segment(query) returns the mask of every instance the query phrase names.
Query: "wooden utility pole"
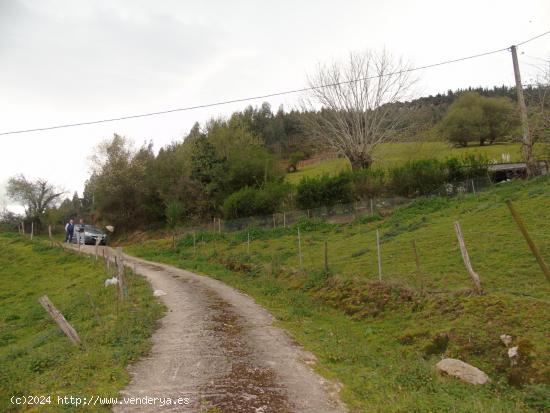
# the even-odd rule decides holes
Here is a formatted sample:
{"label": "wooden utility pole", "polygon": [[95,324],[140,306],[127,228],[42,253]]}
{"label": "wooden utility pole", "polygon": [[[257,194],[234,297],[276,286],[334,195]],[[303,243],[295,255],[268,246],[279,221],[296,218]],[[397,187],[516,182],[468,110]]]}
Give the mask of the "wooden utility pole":
{"label": "wooden utility pole", "polygon": [[541,254],[537,246],[532,239],[521,216],[519,214],[510,200],[505,201],[512,215],[525,239],[528,245],[536,259],[542,271],[550,283],[550,269]]}
{"label": "wooden utility pole", "polygon": [[474,284],[476,294],[483,294],[483,291],[479,275],[474,271],[470,260],[463,236],[460,225],[457,220],[454,224],[456,234],[459,244],[464,264]]}
{"label": "wooden utility pole", "polygon": [[514,73],[517,93],[518,106],[519,106],[523,133],[522,140],[522,148],[523,160],[526,162],[528,177],[534,177],[537,173],[537,167],[533,153],[533,144],[531,135],[529,129],[527,111],[522,86],[516,46],[515,45],[510,48],[512,55]]}

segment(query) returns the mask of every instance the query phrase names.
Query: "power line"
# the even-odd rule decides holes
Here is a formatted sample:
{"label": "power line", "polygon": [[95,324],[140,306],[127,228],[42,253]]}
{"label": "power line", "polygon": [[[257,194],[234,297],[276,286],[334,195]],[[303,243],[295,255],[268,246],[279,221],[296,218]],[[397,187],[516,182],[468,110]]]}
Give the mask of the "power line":
{"label": "power line", "polygon": [[526,40],[517,44],[516,46],[520,46],[522,45],[530,42],[546,35],[550,34],[550,30],[543,33]]}
{"label": "power line", "polygon": [[[5,135],[17,134],[34,132],[81,126],[112,122],[131,119],[155,116],[177,112],[189,111],[199,109],[249,101],[274,97],[285,95],[298,93],[357,82],[375,79],[380,77],[397,75],[431,68],[473,59],[498,53],[509,50],[509,47],[499,49],[473,55],[444,61],[394,72],[373,76],[354,79],[347,81],[339,82],[317,86],[294,89],[249,97],[216,102],[212,103],[158,111],[97,120],[63,124],[29,129],[19,130],[4,132],[0,132],[0,136]],[[550,30],[517,44],[519,46],[527,43],[549,34]]]}

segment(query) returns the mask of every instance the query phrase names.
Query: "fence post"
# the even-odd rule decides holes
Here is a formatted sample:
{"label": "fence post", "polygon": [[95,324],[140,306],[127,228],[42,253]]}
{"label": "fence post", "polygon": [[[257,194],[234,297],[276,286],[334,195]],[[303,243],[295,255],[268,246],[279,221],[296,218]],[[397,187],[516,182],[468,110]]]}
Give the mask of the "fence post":
{"label": "fence post", "polygon": [[380,244],[379,229],[376,230],[376,235],[377,251],[378,265],[379,281],[382,282],[382,268],[381,257]]}
{"label": "fence post", "polygon": [[32,220],[31,225],[31,229],[30,238],[31,242],[33,239],[34,227],[34,223]]}
{"label": "fence post", "polygon": [[300,270],[303,270],[303,263],[301,247],[301,242],[300,229],[298,225],[298,252],[299,260]]}
{"label": "fence post", "polygon": [[461,229],[459,222],[455,221],[454,225],[462,256],[465,266],[474,284],[475,290],[477,294],[482,294],[483,292],[479,275],[474,271],[470,260]]}
{"label": "fence post", "polygon": [[373,198],[371,198],[370,201],[371,216],[374,216],[374,207]]}
{"label": "fence post", "polygon": [[107,250],[107,254],[105,258],[106,272],[107,275],[110,276],[110,263],[109,250]]}
{"label": "fence post", "polygon": [[86,293],[89,299],[92,309],[93,310],[95,319],[98,324],[101,322],[100,317],[94,302],[90,293],[88,292]]}
{"label": "fence post", "polygon": [[51,225],[48,225],[48,232],[50,243],[53,247],[53,241],[52,236]]}
{"label": "fence post", "polygon": [[218,218],[218,233],[221,234],[221,220],[222,219]]}
{"label": "fence post", "polygon": [[507,200],[506,202],[509,209],[514,219],[526,241],[528,245],[536,259],[542,271],[550,283],[550,269],[541,254],[537,246],[532,239],[522,218],[517,211],[511,201],[512,200]]}
{"label": "fence post", "polygon": [[273,227],[275,230],[276,225],[275,214],[272,215],[273,221]]}
{"label": "fence post", "polygon": [[247,256],[250,256],[250,233],[248,230],[247,235]]}
{"label": "fence post", "polygon": [[415,239],[413,239],[412,242],[412,246],[415,258],[417,272],[420,273],[421,271],[419,257],[418,253]]}
{"label": "fence post", "polygon": [[474,181],[475,180],[471,179],[471,183],[473,194],[476,195],[476,193]]}
{"label": "fence post", "polygon": [[117,247],[116,249],[117,267],[117,276],[118,284],[117,282],[118,288],[119,298],[124,299],[125,290],[124,269],[124,265],[122,257],[122,247]]}
{"label": "fence post", "polygon": [[99,236],[96,238],[95,247],[95,260],[97,264],[98,259],[98,255],[99,245],[100,241]]}
{"label": "fence post", "polygon": [[286,212],[283,212],[283,227],[286,228]]}
{"label": "fence post", "polygon": [[71,341],[74,345],[80,345],[81,341],[79,336],[76,331],[67,321],[59,310],[57,309],[46,295],[40,297],[38,301],[46,311],[53,319],[59,327]]}
{"label": "fence post", "polygon": [[324,268],[325,274],[328,274],[329,270],[328,261],[328,242],[326,239],[324,242]]}
{"label": "fence post", "polygon": [[25,235],[25,231],[24,222],[21,222],[21,233],[24,237]]}
{"label": "fence post", "polygon": [[194,230],[193,232],[193,244],[194,258],[196,258],[196,234]]}

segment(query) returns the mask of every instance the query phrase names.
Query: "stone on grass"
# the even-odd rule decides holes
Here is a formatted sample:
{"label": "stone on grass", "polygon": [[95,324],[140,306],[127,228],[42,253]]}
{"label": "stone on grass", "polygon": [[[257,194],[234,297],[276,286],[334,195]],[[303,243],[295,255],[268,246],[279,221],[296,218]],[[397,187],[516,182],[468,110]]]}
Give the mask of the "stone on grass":
{"label": "stone on grass", "polygon": [[513,339],[512,338],[510,335],[506,334],[502,334],[500,337],[501,340],[503,344],[507,347],[511,344]]}
{"label": "stone on grass", "polygon": [[436,368],[440,373],[455,377],[470,384],[481,385],[485,384],[490,381],[489,377],[481,370],[469,364],[457,359],[446,358],[437,363]]}
{"label": "stone on grass", "polygon": [[164,291],[160,289],[156,289],[158,290],[154,290],[153,296],[157,297],[162,296],[164,296],[168,294]]}

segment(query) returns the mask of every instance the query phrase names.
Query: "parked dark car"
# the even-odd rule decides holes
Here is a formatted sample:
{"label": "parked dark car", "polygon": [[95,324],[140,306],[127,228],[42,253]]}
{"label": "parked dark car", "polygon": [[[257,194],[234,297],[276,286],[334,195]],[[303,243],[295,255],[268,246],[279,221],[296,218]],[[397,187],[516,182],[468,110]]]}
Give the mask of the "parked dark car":
{"label": "parked dark car", "polygon": [[[106,245],[107,241],[107,236],[105,232],[98,228],[91,225],[84,225],[84,243],[87,245],[95,245],[98,238],[100,239],[99,245]],[[77,239],[78,224],[75,225],[75,230],[72,242],[77,245]]]}

